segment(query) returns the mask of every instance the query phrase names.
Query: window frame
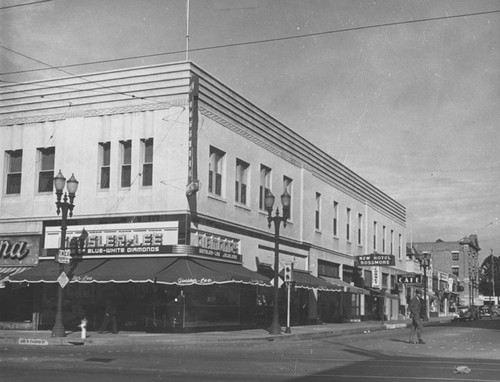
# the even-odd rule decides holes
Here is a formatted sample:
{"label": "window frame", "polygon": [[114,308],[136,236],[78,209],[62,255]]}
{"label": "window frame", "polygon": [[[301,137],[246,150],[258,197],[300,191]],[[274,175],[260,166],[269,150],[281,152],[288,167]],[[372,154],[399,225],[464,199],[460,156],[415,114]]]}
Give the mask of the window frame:
{"label": "window frame", "polygon": [[352,212],[351,208],[347,207],[346,210],[346,240],[347,242],[351,242],[351,218]]}
{"label": "window frame", "polygon": [[250,172],[250,164],[236,157],[235,172],[235,202],[240,205],[247,206],[249,202],[248,193],[249,174]]}
{"label": "window frame", "polygon": [[[220,198],[224,198],[224,177],[225,165],[226,153],[223,151],[213,146],[210,146],[209,149],[208,187],[208,191],[209,195],[214,196]],[[212,169],[213,166],[216,169]]]}
{"label": "window frame", "polygon": [[142,187],[151,187],[153,184],[154,159],[154,140],[151,136],[150,138],[145,138],[141,139],[141,149],[142,153],[141,157],[142,163],[141,162],[142,172]]}
{"label": "window frame", "polygon": [[321,231],[321,213],[322,197],[321,193],[317,192],[315,194],[315,230],[317,231]]}
{"label": "window frame", "polygon": [[266,191],[272,192],[271,186],[272,182],[271,181],[272,169],[265,165],[261,164],[259,174],[259,210],[265,211],[265,199]]}
{"label": "window frame", "polygon": [[[21,193],[22,185],[21,183],[22,179],[22,166],[23,152],[22,148],[17,150],[6,150],[6,182],[5,195],[18,195]],[[12,158],[16,159],[19,158],[19,163]],[[13,162],[15,167],[17,168],[13,168]],[[19,157],[15,158],[16,154]]]}
{"label": "window frame", "polygon": [[[55,170],[55,146],[50,146],[52,147],[37,148],[38,164],[38,193],[45,193],[53,191],[53,182]],[[52,165],[50,169],[50,166],[45,168],[47,165]],[[41,187],[44,185],[46,187]],[[48,162],[45,160],[48,159]]]}
{"label": "window frame", "polygon": [[132,144],[132,140],[120,140],[120,156],[121,160],[120,165],[120,188],[130,188],[132,184],[131,173],[132,175],[132,151],[133,149]]}
{"label": "window frame", "polygon": [[111,165],[111,142],[107,141],[108,142],[99,142],[99,169],[100,173],[99,189],[106,190],[110,188]]}

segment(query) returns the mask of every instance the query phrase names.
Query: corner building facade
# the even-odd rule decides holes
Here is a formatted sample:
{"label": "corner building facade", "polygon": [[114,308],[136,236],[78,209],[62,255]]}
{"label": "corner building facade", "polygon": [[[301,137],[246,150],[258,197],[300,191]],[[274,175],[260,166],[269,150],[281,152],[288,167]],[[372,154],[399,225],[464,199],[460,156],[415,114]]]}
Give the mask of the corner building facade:
{"label": "corner building facade", "polygon": [[[183,62],[24,83],[1,88],[0,125],[3,138],[0,143],[1,188],[0,240],[30,247],[37,258],[0,264],[3,272],[0,293],[4,322],[28,321],[33,328],[50,327],[54,321],[58,266],[54,261],[61,245],[60,220],[55,212],[52,180],[59,170],[68,177],[73,173],[79,182],[73,216],[69,220],[64,248],[71,251],[71,263],[64,266],[69,282],[65,287],[63,306],[65,324],[72,326],[85,316],[96,329],[102,316],[105,299],[117,300],[120,329],[181,330],[234,326],[269,325],[272,308],[272,266],[274,262],[274,230],[269,228],[263,199],[269,190],[278,198],[286,190],[291,196],[290,217],[280,236],[280,264],[293,263],[294,273],[291,308],[291,325],[322,321],[327,322],[398,317],[399,301],[395,275],[405,271],[405,208],[394,200],[193,63]],[[356,256],[373,253],[394,255],[395,266],[356,267]],[[285,287],[280,289],[280,319],[285,322]]]}

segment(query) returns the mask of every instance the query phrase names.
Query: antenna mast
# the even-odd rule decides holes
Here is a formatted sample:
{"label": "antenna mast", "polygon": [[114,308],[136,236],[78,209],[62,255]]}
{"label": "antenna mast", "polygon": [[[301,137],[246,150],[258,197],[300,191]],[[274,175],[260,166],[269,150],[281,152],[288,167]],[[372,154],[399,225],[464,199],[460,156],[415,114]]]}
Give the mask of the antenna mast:
{"label": "antenna mast", "polygon": [[186,0],[186,54],[185,58],[187,62],[189,59],[189,15],[190,1],[188,0]]}

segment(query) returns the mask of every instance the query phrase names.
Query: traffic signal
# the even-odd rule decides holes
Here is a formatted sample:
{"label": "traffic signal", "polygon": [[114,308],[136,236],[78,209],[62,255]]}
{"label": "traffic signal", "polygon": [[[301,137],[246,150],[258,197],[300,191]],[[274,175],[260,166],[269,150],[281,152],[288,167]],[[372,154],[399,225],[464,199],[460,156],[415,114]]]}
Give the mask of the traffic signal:
{"label": "traffic signal", "polygon": [[291,263],[287,264],[286,264],[284,268],[284,281],[289,283],[293,281],[293,264]]}

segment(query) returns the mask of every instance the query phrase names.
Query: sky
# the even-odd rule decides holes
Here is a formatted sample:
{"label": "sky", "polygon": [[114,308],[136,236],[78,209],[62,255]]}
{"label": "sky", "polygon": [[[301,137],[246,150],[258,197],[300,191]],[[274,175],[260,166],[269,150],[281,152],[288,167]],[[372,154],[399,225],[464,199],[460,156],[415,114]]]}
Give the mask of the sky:
{"label": "sky", "polygon": [[471,234],[478,235],[481,260],[492,252],[500,257],[500,0],[228,0],[0,0],[0,80],[3,84],[186,60],[186,34],[189,29],[189,59],[406,207],[407,213],[407,242],[457,241]]}

